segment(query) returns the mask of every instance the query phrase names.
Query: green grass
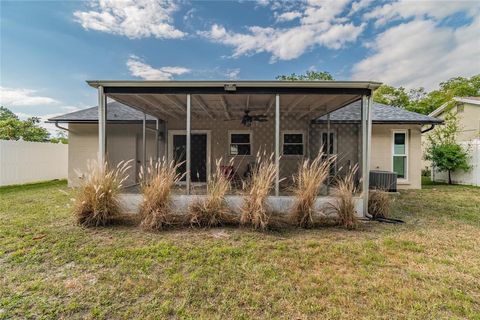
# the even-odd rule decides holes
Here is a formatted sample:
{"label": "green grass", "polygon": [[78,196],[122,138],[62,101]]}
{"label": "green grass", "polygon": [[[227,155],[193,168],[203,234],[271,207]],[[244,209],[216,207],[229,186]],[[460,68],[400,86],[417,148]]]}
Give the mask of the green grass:
{"label": "green grass", "polygon": [[394,216],[406,220],[406,225],[365,224],[353,231],[331,228],[307,230],[293,229],[262,233],[244,229],[228,228],[206,230],[186,229],[154,233],[143,232],[132,223],[119,224],[106,228],[83,229],[75,225],[70,212],[71,192],[63,181],[0,189],[0,318],[76,319],[81,318],[117,319],[127,318],[236,319],[279,318],[291,319],[414,318],[440,319],[461,318],[480,319],[480,193],[478,188],[440,185],[427,186],[422,190],[400,192],[394,203]]}

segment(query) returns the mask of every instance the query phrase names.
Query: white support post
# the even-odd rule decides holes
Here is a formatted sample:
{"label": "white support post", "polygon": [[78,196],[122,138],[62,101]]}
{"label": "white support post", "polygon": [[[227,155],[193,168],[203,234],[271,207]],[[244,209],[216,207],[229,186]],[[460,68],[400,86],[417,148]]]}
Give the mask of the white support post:
{"label": "white support post", "polygon": [[188,196],[190,194],[191,174],[191,95],[187,93],[187,113],[186,118],[187,116],[186,123],[186,187],[187,189],[186,192]]}
{"label": "white support post", "polygon": [[368,213],[368,204],[369,182],[369,133],[369,121],[370,123],[369,114],[369,98],[366,96],[362,96],[361,111],[361,115],[362,143],[362,187],[363,209],[363,216],[366,216]]}
{"label": "white support post", "polygon": [[155,140],[155,161],[158,161],[159,157],[159,120],[160,119],[156,118],[156,123]]}
{"label": "white support post", "polygon": [[106,99],[103,86],[98,86],[98,121],[99,139],[98,160],[98,164],[103,170],[106,157]]}
{"label": "white support post", "polygon": [[[371,150],[372,128],[372,107],[373,95],[371,94],[367,99],[367,112],[366,110],[367,118],[367,152],[366,157],[367,169],[367,173],[365,177],[366,182],[365,183],[367,187],[367,191],[369,190],[369,178],[371,158]],[[368,215],[368,207],[369,193],[370,192],[366,192],[365,207],[364,212],[364,216]]]}
{"label": "white support post", "polygon": [[146,113],[143,113],[142,126],[142,165],[144,171],[146,168]]}
{"label": "white support post", "polygon": [[[331,128],[330,117],[330,113],[328,113],[327,116],[327,161],[330,161],[330,132]],[[330,170],[329,173],[327,177],[327,195],[329,195],[330,183]]]}
{"label": "white support post", "polygon": [[276,94],[275,101],[275,166],[276,170],[275,185],[275,196],[279,196],[279,192],[280,188],[279,184],[280,180],[280,168],[279,164],[280,158],[280,98],[279,94]]}

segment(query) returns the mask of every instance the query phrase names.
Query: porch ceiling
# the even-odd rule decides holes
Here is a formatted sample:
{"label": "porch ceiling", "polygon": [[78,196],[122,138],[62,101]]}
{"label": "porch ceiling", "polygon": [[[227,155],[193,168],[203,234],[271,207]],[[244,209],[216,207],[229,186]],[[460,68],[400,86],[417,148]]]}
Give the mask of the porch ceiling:
{"label": "porch ceiling", "polygon": [[[275,108],[275,94],[248,94],[227,93],[223,94],[191,94],[191,107],[192,115],[196,118],[219,120],[226,120],[239,118],[243,115],[245,110],[249,110],[252,115],[262,115],[273,116]],[[280,107],[282,116],[288,116],[298,119],[312,120],[345,106],[361,98],[360,94],[280,94]],[[107,93],[107,96],[121,103],[159,118],[165,120],[186,118],[186,94],[129,93]]]}

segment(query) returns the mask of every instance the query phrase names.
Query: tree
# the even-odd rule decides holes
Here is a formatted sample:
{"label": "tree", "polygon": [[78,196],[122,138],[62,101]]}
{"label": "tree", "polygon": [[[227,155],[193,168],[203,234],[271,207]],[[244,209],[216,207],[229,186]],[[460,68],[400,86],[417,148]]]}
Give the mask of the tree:
{"label": "tree", "polygon": [[68,138],[64,131],[60,130],[57,130],[56,135],[56,137],[51,138],[49,142],[56,143],[68,144]]}
{"label": "tree", "polygon": [[456,136],[459,130],[458,118],[456,114],[451,112],[446,115],[444,126],[436,128],[431,134],[427,136],[428,146],[425,159],[432,161],[433,166],[441,172],[448,171],[448,183],[452,185],[451,172],[458,170],[468,171],[470,167],[468,163],[468,152],[461,145],[456,142]]}
{"label": "tree", "polygon": [[410,98],[403,87],[396,88],[392,86],[386,85],[382,85],[374,92],[373,99],[375,102],[390,105],[407,109],[410,102]]}
{"label": "tree", "polygon": [[31,141],[44,142],[49,140],[50,134],[46,129],[39,126],[40,119],[36,117],[31,117],[26,120],[21,120],[11,111],[9,109],[2,106],[0,109],[0,139],[7,140],[17,140],[22,139],[26,141]]}
{"label": "tree", "polygon": [[335,79],[333,77],[329,72],[325,71],[319,71],[321,72],[313,71],[308,71],[304,74],[296,75],[298,74],[293,73],[289,75],[280,75],[276,77],[276,80],[291,81],[317,81],[321,80],[326,81],[331,81]]}

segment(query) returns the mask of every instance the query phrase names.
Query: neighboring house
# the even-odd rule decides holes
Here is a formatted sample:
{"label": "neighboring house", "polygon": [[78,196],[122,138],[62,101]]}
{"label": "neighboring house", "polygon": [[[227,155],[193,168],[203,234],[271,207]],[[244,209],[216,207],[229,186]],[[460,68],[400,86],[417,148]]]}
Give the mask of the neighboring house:
{"label": "neighboring house", "polygon": [[[199,106],[192,118],[192,145],[191,166],[193,174],[191,178],[193,182],[204,182],[212,169],[216,159],[223,158],[226,162],[233,157],[238,172],[241,177],[260,149],[273,150],[275,129],[272,114],[274,110],[270,96],[256,101],[254,95],[236,102],[226,94],[217,103],[210,103],[210,97],[194,98],[194,105]],[[362,160],[361,100],[349,103],[344,107],[312,119],[299,117],[307,111],[294,110],[303,102],[307,103],[305,95],[299,98],[289,99],[289,105],[282,112],[280,133],[282,157],[280,161],[281,176],[288,179],[295,171],[300,160],[306,156],[311,156],[322,149],[338,156],[334,170],[339,171]],[[438,119],[382,104],[372,103],[371,153],[370,170],[396,171],[399,188],[421,188],[421,126],[442,123]],[[118,102],[109,102],[106,108],[107,112],[106,141],[107,159],[111,164],[123,160],[134,159],[128,184],[138,183],[138,173],[143,160],[143,121],[144,113]],[[98,136],[98,107],[93,107],[48,119],[57,124],[67,123],[69,134],[69,186],[77,185],[89,159],[96,159],[99,147]],[[181,158],[185,152],[185,120],[180,117],[158,121],[158,146],[155,145],[156,117],[146,116],[145,130],[146,159],[166,155],[170,158]],[[163,106],[168,104],[180,106],[182,102],[172,96],[166,96],[162,99],[146,96],[142,106]],[[245,110],[254,115],[266,114],[265,121],[253,121],[250,126],[241,123],[245,118]],[[202,112],[206,114],[201,117],[196,117]]]}
{"label": "neighboring house", "polygon": [[[453,107],[449,107],[449,103],[444,104],[432,112],[429,116],[444,119],[449,112],[454,112],[457,116],[459,124],[459,131],[456,137],[457,141],[470,151],[470,161],[471,169],[467,172],[460,171],[452,173],[452,183],[474,185],[480,185],[480,97],[454,97],[455,103]],[[448,182],[448,173],[444,172],[439,172],[433,169],[432,175],[433,181],[444,182]],[[424,167],[431,169],[431,162],[424,161]],[[424,152],[428,145],[423,145]]]}

